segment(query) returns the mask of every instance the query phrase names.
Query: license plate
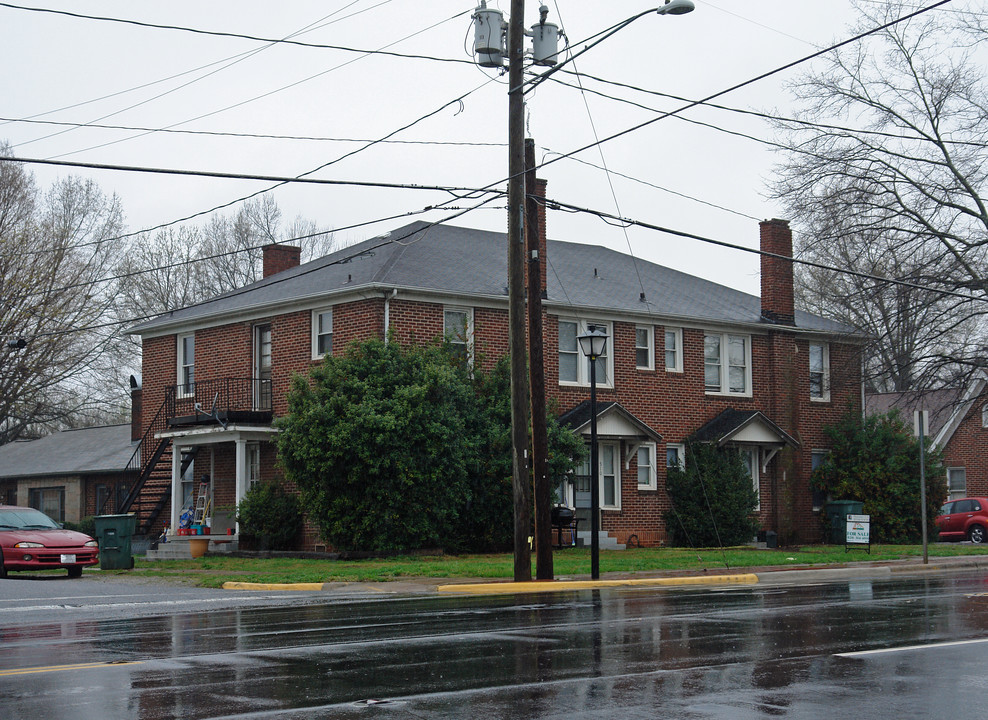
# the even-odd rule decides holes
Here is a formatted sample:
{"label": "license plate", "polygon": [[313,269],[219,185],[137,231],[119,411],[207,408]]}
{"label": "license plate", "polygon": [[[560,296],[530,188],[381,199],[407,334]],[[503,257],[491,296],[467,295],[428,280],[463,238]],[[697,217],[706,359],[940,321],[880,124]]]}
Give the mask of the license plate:
{"label": "license plate", "polygon": [[64,564],[67,563],[76,563],[76,554],[61,554],[61,558],[60,562]]}

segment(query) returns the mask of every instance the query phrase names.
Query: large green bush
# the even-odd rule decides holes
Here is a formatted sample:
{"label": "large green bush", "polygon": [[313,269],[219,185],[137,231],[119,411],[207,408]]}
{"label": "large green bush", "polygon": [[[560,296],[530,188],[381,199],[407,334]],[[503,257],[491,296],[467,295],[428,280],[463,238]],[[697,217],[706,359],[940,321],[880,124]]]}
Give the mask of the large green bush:
{"label": "large green bush", "polygon": [[670,530],[673,544],[677,546],[706,547],[722,547],[740,545],[750,542],[758,531],[758,521],[755,514],[759,499],[753,488],[752,481],[742,456],[737,450],[729,447],[719,448],[707,443],[694,443],[687,446],[685,469],[671,467],[667,474],[666,488],[671,500],[671,510],[665,514],[666,527]]}
{"label": "large green bush", "polygon": [[[349,347],[342,356],[329,356],[306,377],[296,377],[288,397],[289,413],[279,421],[278,450],[286,475],[300,488],[306,511],[329,544],[339,549],[391,552],[428,548],[455,550],[496,550],[512,546],[513,510],[506,365],[500,364],[489,374],[473,370],[445,344],[404,346],[372,340]],[[554,425],[549,444],[554,448],[555,471],[560,474],[573,466],[566,453],[580,451],[580,441]]]}
{"label": "large green bush", "polygon": [[[827,459],[812,475],[811,484],[815,489],[825,492],[830,500],[855,500],[863,502],[863,512],[871,516],[871,534],[873,543],[914,543],[921,540],[920,457],[918,440],[896,410],[889,413],[872,415],[862,419],[858,413],[848,411],[835,425],[826,427],[825,431],[830,440],[831,451]],[[935,532],[934,518],[948,495],[941,453],[930,449],[927,441],[925,471],[927,492],[926,509],[930,534]]]}
{"label": "large green bush", "polygon": [[237,517],[242,534],[255,539],[259,549],[272,550],[287,550],[293,547],[295,538],[302,524],[302,514],[298,496],[285,491],[281,485],[271,482],[258,482],[251,486],[237,507]]}

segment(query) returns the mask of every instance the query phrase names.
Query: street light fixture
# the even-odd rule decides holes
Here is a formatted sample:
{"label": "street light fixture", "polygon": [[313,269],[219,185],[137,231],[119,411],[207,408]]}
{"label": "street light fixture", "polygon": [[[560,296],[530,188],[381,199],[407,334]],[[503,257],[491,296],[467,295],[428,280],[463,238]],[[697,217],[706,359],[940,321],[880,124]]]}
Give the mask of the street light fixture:
{"label": "street light fixture", "polygon": [[692,12],[695,8],[695,4],[690,0],[666,0],[666,4],[655,11],[661,15],[680,15]]}
{"label": "street light fixture", "polygon": [[599,542],[600,520],[599,516],[600,494],[597,437],[596,368],[598,359],[604,354],[608,337],[603,327],[590,325],[587,332],[578,337],[583,354],[587,357],[590,365],[591,415],[591,451],[590,455],[591,475],[591,576],[593,580],[599,579]]}

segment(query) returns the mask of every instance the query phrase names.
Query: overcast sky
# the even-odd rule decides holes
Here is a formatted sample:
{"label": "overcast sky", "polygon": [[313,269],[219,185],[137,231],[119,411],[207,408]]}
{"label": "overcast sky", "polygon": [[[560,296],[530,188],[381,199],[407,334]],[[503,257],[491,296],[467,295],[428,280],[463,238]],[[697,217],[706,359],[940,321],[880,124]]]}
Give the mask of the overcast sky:
{"label": "overcast sky", "polygon": [[[18,157],[296,177],[363,147],[367,141],[383,138],[468,93],[467,97],[390,138],[424,144],[380,143],[320,170],[313,178],[482,188],[507,176],[507,78],[469,63],[372,55],[146,27],[0,6],[3,27],[0,132]],[[756,248],[759,220],[781,215],[764,194],[777,157],[763,144],[735,133],[771,140],[772,130],[765,121],[725,111],[699,108],[662,120],[542,169],[551,199]],[[680,16],[647,15],[578,58],[574,68],[581,73],[649,91],[694,99],[705,97],[791,62],[848,36],[847,25],[857,16],[849,0],[696,1],[696,12]],[[148,2],[92,0],[86,3],[51,0],[26,5],[149,23],[312,43],[467,61],[474,2],[453,0],[190,1]],[[683,104],[652,94],[557,72],[566,85],[547,81],[527,97],[527,126],[542,162],[632,127]],[[638,228],[622,230],[587,214],[549,213],[550,238],[603,245],[750,292],[758,292],[758,257]],[[139,230],[198,213],[263,189],[271,183],[37,166],[31,168],[43,185],[68,172],[94,178],[104,190],[121,196],[129,230]],[[291,185],[273,191],[287,219],[300,215],[332,230],[421,209],[451,197],[434,191]],[[561,25],[575,51],[597,32],[659,3],[547,0],[550,21]],[[717,99],[734,108],[787,112],[789,97],[784,85],[797,73],[789,70]],[[437,220],[452,213],[435,211],[337,233],[346,243],[371,237],[417,219]],[[455,224],[501,231],[507,226],[502,202],[455,219]],[[83,127],[71,124],[286,136],[291,140]],[[643,104],[647,109],[578,91],[583,87]],[[539,3],[528,0],[526,27],[538,21]],[[507,12],[510,0],[488,3]]]}

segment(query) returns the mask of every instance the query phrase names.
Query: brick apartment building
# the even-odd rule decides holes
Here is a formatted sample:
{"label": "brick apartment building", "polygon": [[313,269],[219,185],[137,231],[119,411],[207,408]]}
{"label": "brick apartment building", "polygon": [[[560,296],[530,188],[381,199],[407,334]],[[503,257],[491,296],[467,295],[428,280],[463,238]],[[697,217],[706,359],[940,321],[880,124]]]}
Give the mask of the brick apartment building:
{"label": "brick apartment building", "polygon": [[[781,539],[818,540],[821,528],[808,482],[811,468],[827,447],[822,429],[849,407],[861,409],[859,339],[847,326],[794,310],[791,262],[763,254],[760,298],[595,245],[548,241],[541,232],[545,386],[572,427],[589,437],[589,367],[576,339],[591,324],[604,327],[610,339],[598,375],[601,526],[613,539],[655,546],[666,541],[666,467],[683,459],[686,443],[694,439],[736,446],[745,455],[759,499],[761,527],[779,532]],[[263,280],[207,302],[166,314],[132,329],[143,342],[143,429],[145,465],[159,470],[148,474],[138,495],[145,530],[156,532],[165,521],[174,529],[204,474],[210,474],[211,505],[217,513],[230,510],[252,482],[277,476],[273,419],[284,413],[290,378],[354,341],[389,336],[391,342],[412,343],[446,335],[469,346],[478,362],[491,364],[507,351],[508,339],[506,244],[504,234],[451,226],[414,223],[301,266],[297,247],[265,247]],[[791,256],[791,233],[786,221],[761,222],[761,248],[780,256]],[[589,467],[559,485],[560,498],[570,506],[589,507]],[[299,540],[300,549],[319,549],[320,539],[309,530]]]}

